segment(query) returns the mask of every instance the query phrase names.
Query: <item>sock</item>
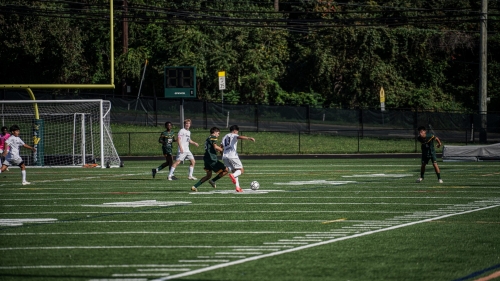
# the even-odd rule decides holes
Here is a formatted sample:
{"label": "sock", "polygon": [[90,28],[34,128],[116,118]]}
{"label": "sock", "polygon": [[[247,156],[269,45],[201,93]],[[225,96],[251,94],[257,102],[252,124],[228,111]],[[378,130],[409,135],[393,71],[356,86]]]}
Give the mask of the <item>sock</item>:
{"label": "sock", "polygon": [[200,179],[195,185],[194,183],[194,187],[196,187],[196,188],[200,186],[202,183]]}
{"label": "sock", "polygon": [[174,174],[175,169],[173,166],[170,170],[168,177],[172,177],[173,173]]}
{"label": "sock", "polygon": [[194,167],[190,166],[189,169],[189,177],[192,177],[193,175]]}
{"label": "sock", "polygon": [[26,180],[26,170],[23,170],[21,171],[22,175],[22,181],[25,182]]}
{"label": "sock", "polygon": [[237,187],[241,186],[239,185],[239,181],[238,177],[235,177],[236,181],[236,185],[235,183],[236,187]]}
{"label": "sock", "polygon": [[221,178],[220,174],[216,174],[218,175],[216,176],[211,180],[214,182],[215,182]]}
{"label": "sock", "polygon": [[160,171],[166,167],[167,165],[168,164],[164,163],[163,164],[157,167],[156,170],[159,171]]}
{"label": "sock", "polygon": [[241,170],[236,170],[233,174],[234,177],[237,178],[238,178],[239,175],[241,175]]}
{"label": "sock", "polygon": [[423,178],[424,178],[424,174],[421,173],[420,177]]}
{"label": "sock", "polygon": [[439,181],[440,178],[441,179],[440,173],[436,173]]}

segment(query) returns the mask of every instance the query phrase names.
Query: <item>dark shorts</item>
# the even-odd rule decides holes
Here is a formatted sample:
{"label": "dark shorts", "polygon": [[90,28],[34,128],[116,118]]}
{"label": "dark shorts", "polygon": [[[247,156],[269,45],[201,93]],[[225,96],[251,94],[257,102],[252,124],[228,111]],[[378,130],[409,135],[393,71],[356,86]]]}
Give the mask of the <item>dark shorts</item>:
{"label": "dark shorts", "polygon": [[427,154],[422,154],[422,159],[421,157],[422,164],[428,164],[430,159],[431,161],[432,159],[432,163],[437,163],[437,160],[436,153],[425,153]]}
{"label": "dark shorts", "polygon": [[204,170],[207,171],[212,171],[216,173],[219,173],[225,170],[226,168],[226,167],[222,162],[218,161],[214,162],[210,162],[210,163],[205,162],[204,166]]}
{"label": "dark shorts", "polygon": [[163,147],[162,145],[162,150],[164,155],[172,155],[172,150],[171,148]]}

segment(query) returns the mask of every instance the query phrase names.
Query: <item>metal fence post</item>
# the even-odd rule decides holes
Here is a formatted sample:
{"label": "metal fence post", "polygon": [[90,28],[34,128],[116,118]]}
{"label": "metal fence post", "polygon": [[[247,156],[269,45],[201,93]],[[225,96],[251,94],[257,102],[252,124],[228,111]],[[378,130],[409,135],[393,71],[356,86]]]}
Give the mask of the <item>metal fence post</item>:
{"label": "metal fence post", "polygon": [[301,132],[299,129],[298,134],[298,143],[299,155],[301,152]]}
{"label": "metal fence post", "polygon": [[359,129],[357,130],[358,136],[358,153],[360,153],[360,130]]}

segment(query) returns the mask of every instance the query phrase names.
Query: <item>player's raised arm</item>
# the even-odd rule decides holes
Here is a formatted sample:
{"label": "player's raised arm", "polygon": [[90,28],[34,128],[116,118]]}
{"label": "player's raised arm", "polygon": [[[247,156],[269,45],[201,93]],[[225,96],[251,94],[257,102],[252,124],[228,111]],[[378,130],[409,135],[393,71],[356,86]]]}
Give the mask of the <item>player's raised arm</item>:
{"label": "player's raised arm", "polygon": [[24,144],[23,147],[31,150],[34,152],[37,150],[35,148],[30,146],[26,144]]}
{"label": "player's raised arm", "polygon": [[255,142],[255,139],[253,137],[241,136],[236,137],[239,139],[246,140],[250,140],[254,142]]}

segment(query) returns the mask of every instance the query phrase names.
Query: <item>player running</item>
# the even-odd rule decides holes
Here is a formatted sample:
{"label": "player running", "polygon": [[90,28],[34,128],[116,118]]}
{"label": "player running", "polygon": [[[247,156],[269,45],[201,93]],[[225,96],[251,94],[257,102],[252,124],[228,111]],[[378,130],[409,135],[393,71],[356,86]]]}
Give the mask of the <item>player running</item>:
{"label": "player running", "polygon": [[[172,153],[173,143],[176,142],[175,133],[172,129],[173,126],[172,123],[167,121],[165,125],[166,130],[160,134],[158,142],[162,144],[162,151],[166,161],[156,168],[152,169],[152,177],[155,178],[156,173],[160,171],[168,166],[170,171],[174,161]],[[177,178],[172,175],[172,180],[177,180]]]}
{"label": "player running", "polygon": [[17,165],[21,168],[22,178],[22,185],[28,185],[31,183],[26,180],[26,175],[25,164],[23,160],[20,155],[20,148],[22,147],[30,149],[35,153],[36,149],[24,143],[19,137],[20,133],[20,129],[18,125],[14,125],[10,127],[11,135],[6,141],[5,144],[3,155],[7,159],[3,163],[1,168],[0,173],[5,171],[10,165]]}
{"label": "player running", "polygon": [[[199,180],[195,185],[191,187],[191,191],[198,192],[197,188],[203,183],[208,180],[210,184],[213,188],[216,188],[216,184],[215,182],[227,174],[228,174],[228,169],[222,162],[218,161],[217,152],[221,152],[224,150],[219,146],[217,144],[217,139],[220,135],[220,131],[218,127],[213,127],[210,131],[211,135],[207,138],[205,142],[204,165],[204,170],[206,171],[206,175]],[[217,174],[211,181],[210,179],[212,175],[212,171]]]}
{"label": "player running", "polygon": [[230,133],[224,136],[220,145],[223,146],[223,160],[225,165],[231,170],[232,174],[228,174],[234,184],[236,185],[236,191],[239,192],[244,192],[240,187],[238,178],[244,171],[243,166],[237,152],[237,144],[239,139],[244,140],[250,140],[255,142],[255,139],[251,137],[243,136],[238,135],[239,131],[239,127],[236,125],[232,125],[230,128]]}
{"label": "player running", "polygon": [[191,119],[184,119],[184,128],[180,130],[177,137],[178,147],[178,152],[177,157],[175,162],[170,169],[170,172],[168,176],[168,180],[174,180],[173,176],[176,168],[178,164],[186,159],[190,160],[189,172],[188,179],[191,180],[198,180],[193,175],[194,168],[195,164],[195,159],[189,148],[189,144],[193,144],[198,147],[199,144],[191,140],[191,132],[189,131],[191,124]]}

